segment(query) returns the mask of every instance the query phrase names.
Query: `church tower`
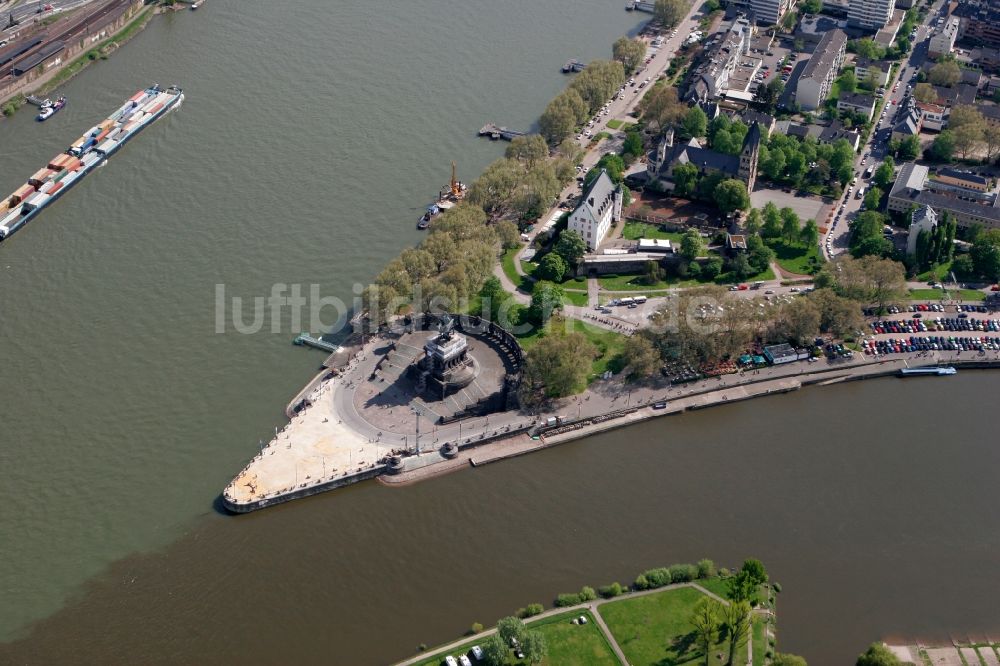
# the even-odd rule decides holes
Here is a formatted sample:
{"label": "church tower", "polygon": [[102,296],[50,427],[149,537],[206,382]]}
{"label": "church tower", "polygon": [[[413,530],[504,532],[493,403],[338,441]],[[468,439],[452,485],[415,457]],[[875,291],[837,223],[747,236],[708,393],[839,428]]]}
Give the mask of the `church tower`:
{"label": "church tower", "polygon": [[752,192],[757,174],[759,154],[759,150],[762,139],[759,123],[755,121],[748,131],[742,147],[738,176],[742,180],[746,183],[748,192]]}
{"label": "church tower", "polygon": [[667,130],[648,161],[647,166],[648,175],[650,180],[654,180],[659,177],[661,171],[665,164],[668,150],[673,146],[674,130],[671,125]]}

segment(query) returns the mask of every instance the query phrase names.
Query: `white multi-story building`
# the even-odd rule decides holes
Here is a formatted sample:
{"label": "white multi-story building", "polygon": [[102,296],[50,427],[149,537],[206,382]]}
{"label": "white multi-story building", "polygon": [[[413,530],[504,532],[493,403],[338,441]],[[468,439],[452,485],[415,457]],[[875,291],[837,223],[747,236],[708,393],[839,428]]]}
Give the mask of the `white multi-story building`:
{"label": "white multi-story building", "polygon": [[877,31],[886,26],[892,18],[894,6],[894,0],[850,0],[848,11],[848,21],[851,26]]}
{"label": "white multi-story building", "polygon": [[789,0],[749,0],[749,5],[753,12],[754,19],[758,24],[767,25],[772,25],[777,24],[788,10],[791,3]]}
{"label": "white multi-story building", "polygon": [[844,60],[846,49],[847,37],[843,30],[835,29],[824,34],[799,77],[796,89],[796,101],[803,110],[811,111],[820,107],[830,93],[831,87]]}
{"label": "white multi-story building", "polygon": [[920,232],[925,231],[931,234],[937,226],[937,216],[934,210],[928,205],[924,205],[913,212],[907,240],[907,254],[912,256],[916,254],[917,242]]}
{"label": "white multi-story building", "polygon": [[622,188],[611,180],[606,171],[602,170],[583,197],[580,204],[572,213],[569,219],[568,228],[579,233],[586,243],[589,251],[595,250],[609,231],[612,223],[620,221],[622,215],[623,193]]}
{"label": "white multi-story building", "polygon": [[932,35],[929,41],[928,54],[931,58],[936,58],[942,55],[950,54],[954,47],[959,32],[960,20],[958,17],[951,17],[939,31]]}

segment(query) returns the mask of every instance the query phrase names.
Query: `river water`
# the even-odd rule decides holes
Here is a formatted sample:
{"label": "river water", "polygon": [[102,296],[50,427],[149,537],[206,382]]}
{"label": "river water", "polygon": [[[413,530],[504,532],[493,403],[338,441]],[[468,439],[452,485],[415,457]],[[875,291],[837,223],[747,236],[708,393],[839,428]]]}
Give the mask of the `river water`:
{"label": "river water", "polygon": [[319,285],[323,295],[347,299],[401,248],[419,240],[414,221],[458,160],[460,177],[471,179],[502,150],[473,134],[486,121],[527,128],[566,80],[557,70],[567,58],[607,57],[612,39],[638,25],[618,2],[563,0],[528,4],[520,0],[360,3],[212,0],[201,10],[162,17],[106,62],[99,62],[64,87],[68,108],[41,126],[26,112],[0,124],[0,191],[7,192],[140,87],[154,81],[184,85],[185,106],[150,128],[0,249],[0,381],[6,410],[0,425],[0,639],[0,662],[383,663],[524,605],[588,583],[625,582],[642,568],[708,556],[730,565],[749,555],[761,557],[787,589],[781,600],[781,645],[824,663],[841,663],[879,635],[939,636],[1000,629],[1000,613],[991,601],[1000,517],[991,509],[997,454],[984,414],[996,385],[995,375],[966,373],[946,381],[880,382],[815,390],[694,414],[609,434],[532,456],[398,490],[370,483],[248,516],[222,517],[212,507],[218,492],[283,418],[283,405],[314,372],[322,355],[289,344],[300,328],[285,312],[257,334],[216,333],[216,284],[229,296],[266,297],[276,283]]}

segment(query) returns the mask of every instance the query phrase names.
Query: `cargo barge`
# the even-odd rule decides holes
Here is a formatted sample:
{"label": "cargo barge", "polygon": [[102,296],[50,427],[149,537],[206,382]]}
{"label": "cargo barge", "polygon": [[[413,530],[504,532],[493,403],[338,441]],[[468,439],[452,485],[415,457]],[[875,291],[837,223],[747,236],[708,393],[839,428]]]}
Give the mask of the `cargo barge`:
{"label": "cargo barge", "polygon": [[25,225],[43,209],[57,199],[90,172],[98,167],[132,138],[170,110],[180,104],[184,98],[183,91],[177,86],[163,88],[156,84],[135,94],[105,120],[85,133],[66,150],[55,157],[28,179],[26,183],[0,202],[0,242]]}

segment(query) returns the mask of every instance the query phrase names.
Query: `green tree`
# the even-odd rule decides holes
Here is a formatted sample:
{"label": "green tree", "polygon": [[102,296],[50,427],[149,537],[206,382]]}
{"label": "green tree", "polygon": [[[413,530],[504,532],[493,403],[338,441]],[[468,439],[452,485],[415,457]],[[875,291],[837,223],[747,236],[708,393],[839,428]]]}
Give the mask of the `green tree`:
{"label": "green tree", "polygon": [[554,252],[563,258],[568,268],[575,268],[587,250],[587,244],[579,232],[571,229],[564,229],[561,234],[553,249]]}
{"label": "green tree", "polygon": [[766,113],[773,113],[784,90],[784,83],[781,79],[777,77],[767,82],[767,84],[758,86],[754,99],[762,108]]}
{"label": "green tree", "polygon": [[748,235],[758,235],[761,230],[763,219],[760,210],[755,208],[750,210],[744,225],[745,230]]}
{"label": "green tree", "polygon": [[802,657],[797,655],[784,653],[777,653],[770,662],[772,666],[807,666],[806,660]]}
{"label": "green tree", "polygon": [[880,188],[873,186],[868,189],[868,190],[864,198],[863,203],[865,210],[878,210],[880,206],[883,192]]}
{"label": "green tree", "polygon": [[526,163],[529,168],[539,161],[546,159],[549,155],[549,148],[544,138],[540,135],[528,135],[515,137],[505,151],[505,157],[518,160]]}
{"label": "green tree", "polygon": [[573,134],[577,126],[584,122],[589,114],[589,109],[580,95],[574,90],[568,89],[552,100],[543,112],[539,120],[539,125],[542,135],[550,145],[558,145]]}
{"label": "green tree", "polygon": [[641,135],[638,132],[632,131],[626,134],[625,142],[623,142],[622,153],[623,157],[627,155],[631,156],[633,159],[642,155],[643,151],[643,144]]}
{"label": "green tree", "polygon": [[877,643],[873,643],[866,651],[859,656],[856,662],[856,666],[903,666],[901,660],[897,657],[883,644]]}
{"label": "green tree", "polygon": [[548,653],[548,647],[544,635],[539,631],[535,630],[526,633],[522,642],[522,650],[529,663],[533,665],[538,664],[545,659]]}
{"label": "green tree", "polygon": [[614,42],[612,51],[613,55],[613,59],[622,63],[624,67],[625,72],[632,72],[642,63],[646,53],[646,43],[637,39],[632,39],[626,36],[622,36]]}
{"label": "green tree", "polygon": [[703,244],[699,234],[695,229],[688,229],[682,237],[680,249],[680,253],[683,258],[688,261],[693,261],[703,252]]}
{"label": "green tree", "polygon": [[741,571],[747,574],[755,584],[760,585],[768,582],[769,577],[763,564],[759,559],[753,558],[748,558],[742,563]]}
{"label": "green tree", "polygon": [[907,161],[916,159],[920,153],[921,147],[920,141],[918,136],[911,135],[903,139],[899,146],[898,155],[902,160]]}
{"label": "green tree", "polygon": [[536,277],[554,282],[561,282],[568,271],[568,267],[565,261],[559,254],[553,252],[548,254],[542,259],[536,272]]}
{"label": "green tree", "polygon": [[853,49],[860,57],[872,60],[881,60],[885,55],[885,50],[870,38],[862,38],[851,43]]}
{"label": "green tree", "polygon": [[697,566],[699,579],[704,579],[713,577],[717,574],[715,563],[710,559],[705,558],[698,561]]}
{"label": "green tree", "polygon": [[721,274],[723,267],[723,261],[721,257],[713,256],[705,260],[701,265],[701,278],[706,281],[711,281]]}
{"label": "green tree", "polygon": [[804,0],[800,7],[804,14],[818,14],[822,10],[823,4],[822,0]]}
{"label": "green tree", "polygon": [[883,162],[874,173],[873,178],[873,182],[880,188],[884,190],[888,189],[894,181],[895,172],[894,169],[895,166],[893,158],[888,155]]}
{"label": "green tree", "polygon": [[711,657],[711,650],[717,639],[719,627],[719,605],[717,601],[705,597],[696,602],[690,622],[694,628],[696,645],[702,650],[705,660],[705,665],[709,666]]}
{"label": "green tree", "polygon": [[626,378],[630,381],[637,381],[650,376],[658,370],[661,364],[661,359],[658,351],[649,338],[644,335],[634,335],[626,338],[622,353],[622,359],[625,364]]}
{"label": "green tree", "polygon": [[799,235],[799,242],[807,248],[810,248],[818,244],[819,236],[819,231],[817,223],[814,219],[809,219],[802,228]]}
{"label": "green tree", "polygon": [[548,321],[554,311],[562,306],[564,295],[562,288],[557,285],[547,281],[540,281],[535,283],[532,293],[531,303],[529,307],[529,317],[539,326],[544,326]]}
{"label": "green tree", "polygon": [[615,183],[619,184],[623,183],[625,166],[624,161],[621,156],[611,153],[607,153],[601,157],[597,164],[587,174],[584,182],[585,186],[589,186],[599,175],[602,170],[606,171],[610,179]]}
{"label": "green tree", "polygon": [[785,175],[786,160],[784,151],[780,149],[769,151],[768,158],[762,165],[763,171],[770,180],[775,181],[779,181],[784,179]]}
{"label": "green tree", "polygon": [[781,229],[781,236],[784,241],[789,244],[795,243],[800,238],[800,220],[796,212],[791,207],[783,207],[780,212],[782,224]]}
{"label": "green tree", "polygon": [[691,5],[686,0],[656,0],[654,7],[654,17],[667,28],[671,28],[677,25],[685,16]]}
{"label": "green tree", "polygon": [[748,602],[755,597],[756,585],[752,577],[746,571],[740,570],[735,574],[726,579],[728,597],[735,603],[746,601]]}
{"label": "green tree", "polygon": [[781,212],[773,202],[769,201],[764,205],[763,214],[764,223],[761,230],[761,236],[765,238],[776,238],[781,236],[782,232],[782,221]]}
{"label": "green tree", "polygon": [[934,103],[938,98],[937,92],[931,84],[924,82],[919,82],[914,88],[912,94],[917,101],[925,103]]}
{"label": "green tree", "polygon": [[487,638],[483,643],[484,659],[488,666],[503,666],[506,662],[509,650],[506,644],[504,644],[503,640],[497,633]]}
{"label": "green tree", "polygon": [[928,79],[932,85],[952,86],[961,80],[961,70],[957,62],[953,60],[945,60],[934,65],[928,73]]}
{"label": "green tree", "polygon": [[673,178],[675,186],[674,192],[677,196],[684,197],[691,197],[695,192],[697,187],[698,177],[698,169],[694,164],[688,163],[674,165],[673,172]]}
{"label": "green tree", "polygon": [[721,212],[725,214],[750,208],[750,198],[745,183],[736,179],[727,179],[718,184],[714,191],[713,196],[716,204]]}
{"label": "green tree", "polygon": [[951,130],[945,129],[934,140],[930,150],[930,157],[936,161],[945,162],[952,162],[956,145],[956,140]]}
{"label": "green tree", "polygon": [[497,633],[501,638],[505,645],[511,645],[514,640],[522,642],[525,636],[526,630],[524,623],[519,618],[512,616],[507,616],[499,620],[497,624]]}
{"label": "green tree", "polygon": [[991,232],[983,232],[973,244],[970,255],[976,273],[991,281],[1000,280],[1000,240],[997,233]]}
{"label": "green tree", "polygon": [[737,650],[740,646],[749,636],[751,627],[751,609],[748,601],[732,602],[727,606],[723,606],[723,621],[727,627],[729,640],[729,650],[727,662],[727,666],[733,665]]}
{"label": "green tree", "polygon": [[854,93],[857,87],[857,80],[853,71],[852,70],[848,70],[841,75],[839,79],[839,88],[842,93]]}
{"label": "green tree", "polygon": [[705,136],[707,130],[708,122],[707,115],[698,105],[690,108],[684,118],[682,125],[682,129],[687,136],[696,138]]}
{"label": "green tree", "polygon": [[554,330],[558,327],[554,326],[526,354],[521,393],[523,401],[527,404],[536,404],[545,398],[556,398],[568,395],[585,386],[586,379],[591,369],[591,362],[597,355],[597,350],[583,334],[575,332],[564,333]]}

